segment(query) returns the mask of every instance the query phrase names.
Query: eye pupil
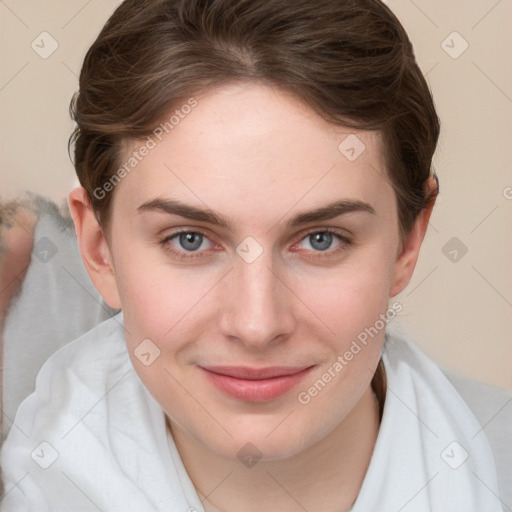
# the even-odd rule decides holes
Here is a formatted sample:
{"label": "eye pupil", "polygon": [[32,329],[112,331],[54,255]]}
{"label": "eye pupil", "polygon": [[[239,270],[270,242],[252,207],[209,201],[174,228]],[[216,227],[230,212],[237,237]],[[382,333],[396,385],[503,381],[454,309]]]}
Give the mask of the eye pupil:
{"label": "eye pupil", "polygon": [[311,246],[318,250],[322,251],[328,249],[332,242],[332,234],[328,232],[319,232],[311,235],[310,234]]}
{"label": "eye pupil", "polygon": [[187,232],[189,233],[184,233],[180,234],[179,240],[182,247],[188,250],[194,250],[198,249],[201,245],[202,241],[202,235],[199,233]]}

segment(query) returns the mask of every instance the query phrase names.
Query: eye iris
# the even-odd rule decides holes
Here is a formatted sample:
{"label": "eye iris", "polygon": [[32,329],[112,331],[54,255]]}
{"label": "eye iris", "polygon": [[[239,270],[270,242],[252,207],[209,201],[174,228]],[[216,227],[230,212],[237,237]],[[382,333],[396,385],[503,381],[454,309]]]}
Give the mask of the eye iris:
{"label": "eye iris", "polygon": [[332,234],[328,232],[321,232],[310,235],[310,239],[312,247],[316,249],[321,251],[325,250],[329,248],[332,242]]}
{"label": "eye iris", "polygon": [[180,243],[185,249],[190,250],[194,250],[198,249],[201,245],[202,241],[202,234],[196,233],[188,232],[190,233],[184,233],[180,234],[179,239]]}

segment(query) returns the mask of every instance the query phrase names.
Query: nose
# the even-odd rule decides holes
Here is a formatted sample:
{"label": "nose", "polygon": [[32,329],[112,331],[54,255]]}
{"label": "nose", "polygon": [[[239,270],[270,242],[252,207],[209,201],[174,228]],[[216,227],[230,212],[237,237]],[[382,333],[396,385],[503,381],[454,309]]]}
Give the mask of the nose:
{"label": "nose", "polygon": [[220,315],[220,330],[226,337],[237,341],[252,350],[261,350],[269,345],[283,340],[295,330],[294,297],[289,285],[278,272],[270,257],[265,257],[265,252],[255,261],[248,263],[241,258],[237,258],[225,284]]}

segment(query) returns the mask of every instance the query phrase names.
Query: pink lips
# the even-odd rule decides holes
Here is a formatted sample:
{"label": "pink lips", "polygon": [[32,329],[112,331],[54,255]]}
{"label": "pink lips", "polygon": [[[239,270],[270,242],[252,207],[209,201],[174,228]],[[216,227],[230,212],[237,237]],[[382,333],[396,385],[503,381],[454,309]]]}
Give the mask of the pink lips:
{"label": "pink lips", "polygon": [[256,369],[256,368],[225,366],[215,366],[211,367],[198,367],[204,371],[207,378],[220,390],[236,398],[249,401],[258,402],[266,401],[279,397],[297,385],[313,367],[272,367]]}

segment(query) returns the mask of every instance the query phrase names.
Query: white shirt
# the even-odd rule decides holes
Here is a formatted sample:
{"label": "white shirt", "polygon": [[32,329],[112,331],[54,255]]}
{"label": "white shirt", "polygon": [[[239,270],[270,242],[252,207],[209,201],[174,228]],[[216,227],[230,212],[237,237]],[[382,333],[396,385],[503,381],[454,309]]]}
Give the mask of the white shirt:
{"label": "white shirt", "polygon": [[[0,455],[6,496],[2,504],[2,512],[98,512],[205,511],[184,467],[172,437],[168,437],[164,412],[143,385],[132,366],[124,342],[122,312],[60,349],[47,360],[38,374],[35,391],[22,402]],[[353,512],[444,512],[503,512],[511,505],[510,488],[500,488],[510,476],[512,428],[511,415],[506,406],[492,420],[503,438],[501,458],[498,466],[485,428],[444,373],[414,345],[404,340],[388,336],[383,354],[388,385],[384,412],[374,452]],[[499,394],[500,401],[510,395]]]}

